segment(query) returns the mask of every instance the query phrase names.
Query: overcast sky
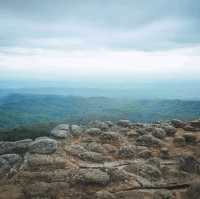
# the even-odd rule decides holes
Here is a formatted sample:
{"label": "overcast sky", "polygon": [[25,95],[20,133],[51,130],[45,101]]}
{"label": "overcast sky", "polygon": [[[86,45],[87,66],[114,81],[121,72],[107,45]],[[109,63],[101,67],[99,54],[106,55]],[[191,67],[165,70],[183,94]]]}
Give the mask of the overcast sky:
{"label": "overcast sky", "polygon": [[0,0],[0,79],[35,78],[47,80],[76,79],[107,79],[111,78],[122,79],[158,78],[162,79],[169,78],[198,79],[200,75],[200,0],[55,0]]}

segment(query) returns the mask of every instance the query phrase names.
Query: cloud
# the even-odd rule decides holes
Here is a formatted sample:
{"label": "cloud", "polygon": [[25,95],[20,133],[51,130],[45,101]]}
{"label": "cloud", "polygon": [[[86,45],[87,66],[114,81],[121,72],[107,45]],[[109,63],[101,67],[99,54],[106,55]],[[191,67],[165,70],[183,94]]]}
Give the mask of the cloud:
{"label": "cloud", "polygon": [[84,1],[78,0],[73,1],[65,0],[60,0],[56,1],[50,0],[32,0],[28,1],[22,0],[0,0],[0,26],[3,31],[0,32],[0,46],[34,47],[41,48],[49,47],[70,49],[79,48],[83,49],[88,47],[97,48],[125,49],[154,50],[172,49],[200,43],[199,13],[200,5],[199,0],[188,1],[190,0],[175,0],[171,3],[161,0],[148,1],[144,0],[139,1],[133,0],[123,0],[116,1],[112,0],[106,1],[88,0]]}
{"label": "cloud", "polygon": [[100,0],[73,0],[41,0],[0,0],[0,47],[0,77],[11,75],[44,78],[111,78],[131,78],[154,77],[161,78],[170,77],[179,78],[184,76],[190,78],[200,75],[200,69],[198,69],[200,64],[199,54],[200,50],[200,28],[199,24],[200,14],[200,2],[197,0],[176,0],[172,1],[160,0],[149,1],[145,0]]}
{"label": "cloud", "polygon": [[34,49],[13,49],[11,53],[8,53],[9,49],[4,49],[7,53],[0,54],[0,73],[3,74],[13,74],[11,73],[22,74],[27,77],[34,76],[40,78],[49,79],[53,78],[54,79],[103,79],[122,78],[120,79],[133,78],[153,78],[194,78],[200,76],[200,45],[199,47],[185,48],[176,50],[156,52],[128,51],[109,51],[105,50],[89,51],[70,51],[72,52],[54,50]]}

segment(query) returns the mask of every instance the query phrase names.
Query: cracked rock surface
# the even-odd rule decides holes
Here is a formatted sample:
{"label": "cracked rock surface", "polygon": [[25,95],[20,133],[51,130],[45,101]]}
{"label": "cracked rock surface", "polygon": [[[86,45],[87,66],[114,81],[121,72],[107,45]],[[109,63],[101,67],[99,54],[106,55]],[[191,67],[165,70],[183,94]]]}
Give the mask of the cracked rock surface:
{"label": "cracked rock surface", "polygon": [[50,133],[51,137],[38,138],[34,140],[25,140],[14,142],[0,142],[0,199],[200,199],[200,120],[187,122],[179,120],[174,120],[167,122],[152,124],[137,124],[127,120],[121,120],[116,123],[111,122],[95,121],[91,122],[86,126],[62,124],[54,128]]}

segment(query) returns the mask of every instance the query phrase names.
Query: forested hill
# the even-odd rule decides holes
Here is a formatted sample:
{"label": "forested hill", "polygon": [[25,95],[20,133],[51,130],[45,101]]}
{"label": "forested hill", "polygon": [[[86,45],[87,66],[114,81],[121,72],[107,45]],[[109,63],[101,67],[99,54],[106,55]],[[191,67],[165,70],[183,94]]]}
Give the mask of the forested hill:
{"label": "forested hill", "polygon": [[68,96],[46,95],[30,95],[12,94],[0,99],[0,128],[11,128],[16,126],[50,122],[74,122],[79,123],[86,122],[90,120],[100,119],[103,120],[117,120],[122,118],[137,122],[151,122],[161,120],[166,120],[174,118],[177,118],[185,120],[189,120],[200,117],[200,101],[163,100],[141,100],[119,99],[100,97],[78,97]]}

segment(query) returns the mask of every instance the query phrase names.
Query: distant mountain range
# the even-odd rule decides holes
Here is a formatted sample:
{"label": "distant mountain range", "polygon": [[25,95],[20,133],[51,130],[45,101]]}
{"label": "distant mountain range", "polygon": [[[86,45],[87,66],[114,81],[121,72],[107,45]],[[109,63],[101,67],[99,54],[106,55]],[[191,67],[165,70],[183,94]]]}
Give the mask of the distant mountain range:
{"label": "distant mountain range", "polygon": [[0,128],[11,128],[22,125],[29,125],[41,123],[56,122],[84,123],[94,119],[109,120],[128,119],[137,122],[152,122],[160,120],[166,120],[176,118],[187,120],[195,119],[200,117],[200,101],[168,100],[133,100],[129,98],[125,98],[121,99],[117,98],[99,97],[80,97],[56,95],[44,95],[22,94],[12,94],[5,96],[0,97]]}

